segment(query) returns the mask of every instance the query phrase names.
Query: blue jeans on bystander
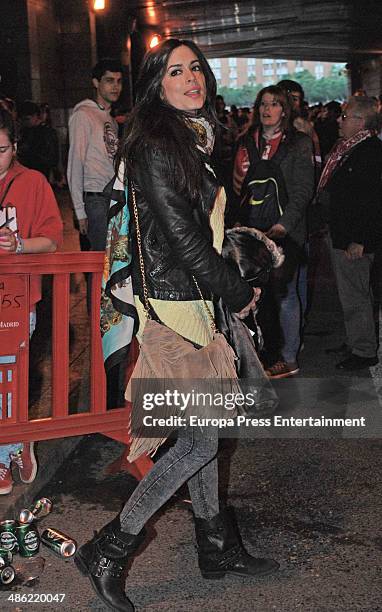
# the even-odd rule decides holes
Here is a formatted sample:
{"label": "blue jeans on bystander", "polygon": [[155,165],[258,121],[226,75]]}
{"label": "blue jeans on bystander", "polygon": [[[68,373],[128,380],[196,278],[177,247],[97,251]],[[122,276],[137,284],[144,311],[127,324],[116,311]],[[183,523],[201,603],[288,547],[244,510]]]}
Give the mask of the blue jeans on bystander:
{"label": "blue jeans on bystander", "polygon": [[[14,454],[23,449],[23,442],[18,442],[20,443],[15,443],[7,445],[0,445],[0,463],[8,467],[10,464],[10,454]],[[30,312],[30,325],[29,334],[30,339],[35,329],[36,325],[36,311],[34,310]],[[0,357],[0,364],[1,362],[1,355]]]}

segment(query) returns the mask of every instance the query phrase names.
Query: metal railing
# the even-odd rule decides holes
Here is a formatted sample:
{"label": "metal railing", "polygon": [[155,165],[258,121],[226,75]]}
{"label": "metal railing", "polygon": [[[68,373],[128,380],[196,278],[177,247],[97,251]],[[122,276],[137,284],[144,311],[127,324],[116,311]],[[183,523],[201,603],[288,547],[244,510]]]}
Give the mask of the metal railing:
{"label": "metal railing", "polygon": [[[125,406],[106,410],[106,379],[104,371],[101,338],[99,328],[100,314],[99,310],[104,254],[100,252],[62,252],[52,254],[0,255],[0,444],[6,444],[14,442],[43,440],[94,433],[101,433],[128,444],[129,436],[127,428],[130,406]],[[29,278],[31,274],[47,274],[53,277],[52,312],[52,405],[51,416],[42,418],[30,418],[28,411],[29,317]],[[69,414],[69,334],[70,308],[70,275],[78,272],[91,273],[90,340],[90,362],[89,366],[90,390],[89,406],[86,411],[80,406],[77,414]],[[152,462],[145,456],[141,462],[143,473]]]}

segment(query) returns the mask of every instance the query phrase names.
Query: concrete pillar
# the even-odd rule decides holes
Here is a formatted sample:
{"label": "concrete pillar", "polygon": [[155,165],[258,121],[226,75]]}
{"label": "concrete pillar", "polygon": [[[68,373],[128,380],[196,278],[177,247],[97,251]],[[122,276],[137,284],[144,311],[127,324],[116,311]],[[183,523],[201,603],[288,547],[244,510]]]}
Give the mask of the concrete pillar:
{"label": "concrete pillar", "polygon": [[0,5],[0,18],[1,22],[0,31],[0,91],[5,94],[20,101],[31,97],[30,67],[29,54],[28,24],[26,0],[1,0]]}
{"label": "concrete pillar", "polygon": [[86,0],[27,0],[31,73],[31,89],[33,101],[47,102],[51,109],[52,126],[58,131],[61,154],[61,167],[65,166],[69,110],[81,99],[92,96],[91,71],[96,59],[95,17]]}
{"label": "concrete pillar", "polygon": [[26,99],[32,99],[37,102],[47,102],[53,108],[63,108],[72,107],[76,102],[92,93],[91,80],[91,69],[96,60],[95,17],[87,0],[0,0],[0,77],[0,91],[17,99],[18,103]]}
{"label": "concrete pillar", "polygon": [[31,98],[37,102],[46,102],[53,108],[57,108],[61,102],[59,92],[60,76],[60,61],[57,42],[58,38],[58,24],[52,0],[27,0],[28,35],[30,59]]}
{"label": "concrete pillar", "polygon": [[382,90],[382,59],[380,55],[373,56],[359,54],[352,57],[349,63],[349,67],[351,75],[351,92],[353,93],[358,89],[364,89],[368,96],[379,96]]}
{"label": "concrete pillar", "polygon": [[64,107],[71,108],[81,99],[92,96],[91,71],[97,59],[96,52],[95,15],[89,7],[87,0],[53,0],[58,23],[59,41],[59,53],[61,69],[61,77],[58,90]]}
{"label": "concrete pillar", "polygon": [[382,89],[382,59],[380,55],[365,60],[361,65],[362,87],[366,92],[368,96],[374,96],[378,97],[381,93]]}
{"label": "concrete pillar", "polygon": [[0,35],[0,91],[21,102],[27,98],[39,103],[48,103],[51,109],[52,124],[58,131],[61,144],[64,151],[67,138],[68,111],[81,99],[92,96],[91,70],[96,61],[96,43],[95,16],[87,0],[0,0],[0,16],[1,20]]}

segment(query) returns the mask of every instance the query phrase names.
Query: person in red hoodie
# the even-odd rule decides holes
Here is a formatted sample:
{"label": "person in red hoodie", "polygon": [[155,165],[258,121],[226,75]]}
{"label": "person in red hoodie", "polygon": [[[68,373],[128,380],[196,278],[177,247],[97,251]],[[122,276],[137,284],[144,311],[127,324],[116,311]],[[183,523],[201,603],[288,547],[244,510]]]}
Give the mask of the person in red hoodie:
{"label": "person in red hoodie", "polygon": [[[0,254],[11,254],[53,252],[61,245],[63,236],[63,226],[60,213],[52,190],[47,180],[40,172],[25,168],[16,159],[17,148],[15,123],[7,111],[0,109]],[[37,468],[33,442],[0,445],[0,495],[12,492],[13,482],[11,468],[12,461],[18,467],[21,480],[27,483],[31,482],[36,478]],[[30,280],[30,335],[34,332],[36,321],[36,304],[41,298],[41,278],[34,274]]]}

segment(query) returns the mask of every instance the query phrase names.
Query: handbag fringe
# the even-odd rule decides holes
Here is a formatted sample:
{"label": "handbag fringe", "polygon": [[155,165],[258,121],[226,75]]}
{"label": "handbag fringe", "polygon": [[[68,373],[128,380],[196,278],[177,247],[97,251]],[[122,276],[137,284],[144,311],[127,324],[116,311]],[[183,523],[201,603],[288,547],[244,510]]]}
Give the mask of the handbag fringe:
{"label": "handbag fringe", "polygon": [[[175,381],[177,390],[182,391],[182,380],[185,388],[190,393],[190,381],[198,381],[202,388],[194,391],[205,394],[210,392],[213,397],[220,393],[228,393],[237,394],[241,392],[236,369],[236,354],[221,333],[217,333],[208,345],[198,349],[190,342],[166,326],[149,319],[145,326],[139,357],[126,390],[125,399],[133,403],[128,430],[132,438],[128,458],[131,463],[143,454],[153,455],[159,447],[177,427],[169,425],[160,428],[163,436],[146,438],[147,428],[143,424],[143,398],[146,393],[162,393],[169,387],[173,389]],[[160,406],[160,418],[167,419],[173,416],[186,416],[179,407],[169,406]],[[211,407],[207,406],[208,415],[212,417]],[[202,416],[199,412],[197,416]]]}

